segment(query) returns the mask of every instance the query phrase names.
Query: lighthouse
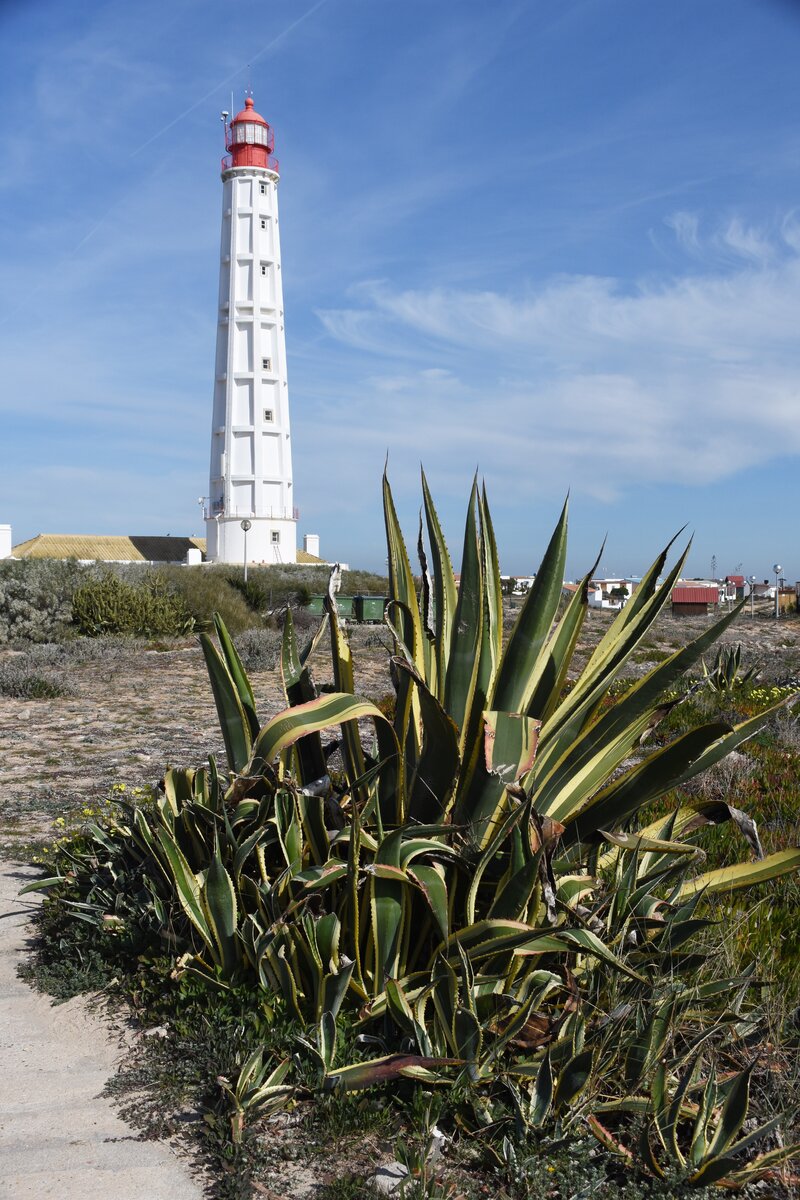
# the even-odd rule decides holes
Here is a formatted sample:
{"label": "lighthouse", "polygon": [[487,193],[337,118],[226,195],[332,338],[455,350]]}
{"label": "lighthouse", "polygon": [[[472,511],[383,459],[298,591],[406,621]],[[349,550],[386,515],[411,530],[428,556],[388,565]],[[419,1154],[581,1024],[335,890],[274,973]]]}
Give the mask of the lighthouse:
{"label": "lighthouse", "polygon": [[223,193],[219,296],[209,482],[205,511],[208,559],[220,562],[294,563],[296,559],[296,523],[298,514],[294,504],[277,192],[279,169],[271,126],[255,111],[252,97],[246,97],[244,109],[229,121],[224,113],[226,151],[221,170]]}

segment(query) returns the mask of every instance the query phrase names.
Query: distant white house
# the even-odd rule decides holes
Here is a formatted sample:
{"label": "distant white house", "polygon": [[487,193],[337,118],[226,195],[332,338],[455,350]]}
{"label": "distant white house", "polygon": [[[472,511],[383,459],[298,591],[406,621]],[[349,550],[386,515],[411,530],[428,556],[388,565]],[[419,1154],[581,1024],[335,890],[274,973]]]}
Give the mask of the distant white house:
{"label": "distant white house", "polygon": [[505,591],[513,581],[513,586],[511,589],[511,595],[525,595],[531,588],[535,580],[535,576],[517,576],[501,575],[501,583]]}
{"label": "distant white house", "polygon": [[589,607],[602,609],[619,610],[625,605],[632,595],[638,581],[631,578],[606,578],[590,580],[588,587],[588,601]]}

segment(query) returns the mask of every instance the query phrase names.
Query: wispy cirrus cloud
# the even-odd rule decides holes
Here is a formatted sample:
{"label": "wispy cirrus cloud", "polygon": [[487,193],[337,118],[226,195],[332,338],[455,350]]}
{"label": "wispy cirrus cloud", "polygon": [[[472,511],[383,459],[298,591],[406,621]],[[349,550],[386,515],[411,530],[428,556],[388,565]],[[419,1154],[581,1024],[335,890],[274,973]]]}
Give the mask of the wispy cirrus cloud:
{"label": "wispy cirrus cloud", "polygon": [[[796,334],[796,314],[800,305],[800,264],[792,221],[773,236],[732,219],[703,239],[699,222],[679,213],[669,221],[679,245],[715,259],[715,266],[659,280],[640,280],[632,286],[610,277],[559,276],[521,293],[434,288],[398,291],[379,281],[353,289],[351,306],[318,313],[327,334],[342,346],[371,354],[386,365],[362,380],[365,413],[375,391],[392,394],[377,438],[404,445],[405,432],[424,422],[431,446],[442,445],[444,458],[461,461],[462,473],[475,458],[477,435],[482,465],[501,481],[514,472],[514,488],[549,487],[555,475],[600,498],[612,498],[637,481],[687,484],[719,480],[783,454],[800,453],[800,354]],[[536,451],[536,477],[521,481],[513,468],[523,450]]]}

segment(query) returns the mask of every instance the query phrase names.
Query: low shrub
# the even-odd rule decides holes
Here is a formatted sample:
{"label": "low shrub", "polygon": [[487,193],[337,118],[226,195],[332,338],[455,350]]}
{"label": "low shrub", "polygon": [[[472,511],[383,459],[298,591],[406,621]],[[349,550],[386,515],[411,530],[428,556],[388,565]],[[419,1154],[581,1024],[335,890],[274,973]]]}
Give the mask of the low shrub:
{"label": "low shrub", "polygon": [[97,579],[91,580],[77,589],[72,599],[72,620],[82,634],[92,637],[103,634],[129,634],[139,636],[167,635],[176,636],[190,632],[195,621],[184,601],[159,574],[147,575],[137,584],[127,583],[111,572]]}
{"label": "low shrub", "polygon": [[165,568],[161,573],[176,594],[181,596],[198,629],[208,629],[212,627],[214,611],[221,613],[226,624],[231,631],[240,633],[247,629],[263,627],[263,621],[231,583],[229,570],[215,567],[175,567]]}
{"label": "low shrub", "polygon": [[279,662],[281,643],[281,634],[277,630],[267,629],[251,629],[245,631],[237,640],[237,648],[245,668],[248,672],[273,670]]}
{"label": "low shrub", "polygon": [[37,669],[23,659],[10,659],[0,663],[0,696],[18,699],[49,699],[72,694],[73,690],[66,682],[51,671]]}
{"label": "low shrub", "polygon": [[0,562],[0,644],[11,642],[47,642],[64,636],[68,629],[71,617],[71,598],[76,588],[87,575],[87,570],[76,563],[47,560],[23,560]]}

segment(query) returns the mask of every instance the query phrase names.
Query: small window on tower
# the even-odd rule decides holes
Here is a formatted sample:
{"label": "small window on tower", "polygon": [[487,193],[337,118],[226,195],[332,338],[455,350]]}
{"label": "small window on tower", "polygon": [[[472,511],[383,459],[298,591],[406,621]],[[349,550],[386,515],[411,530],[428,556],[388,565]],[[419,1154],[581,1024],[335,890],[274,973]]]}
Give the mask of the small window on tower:
{"label": "small window on tower", "polygon": [[267,194],[267,184],[263,182],[260,185],[260,194],[265,195]]}
{"label": "small window on tower", "polygon": [[262,360],[262,369],[265,371],[271,371],[272,369],[271,358],[265,357]]}
{"label": "small window on tower", "polygon": [[271,540],[272,544],[278,544],[280,541],[280,531],[271,531]]}
{"label": "small window on tower", "polygon": [[261,275],[266,277],[267,273],[267,265],[263,263],[261,265]]}
{"label": "small window on tower", "polygon": [[262,230],[266,230],[267,228],[267,222],[265,218],[261,218],[260,225]]}
{"label": "small window on tower", "polygon": [[272,409],[263,409],[263,416],[264,422],[270,423],[274,421],[274,413]]}

